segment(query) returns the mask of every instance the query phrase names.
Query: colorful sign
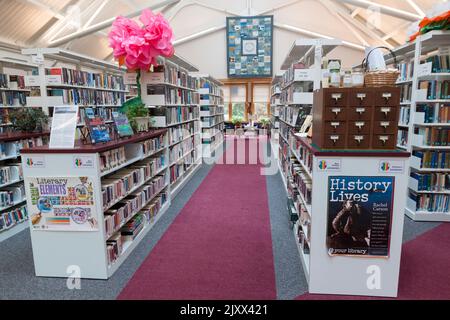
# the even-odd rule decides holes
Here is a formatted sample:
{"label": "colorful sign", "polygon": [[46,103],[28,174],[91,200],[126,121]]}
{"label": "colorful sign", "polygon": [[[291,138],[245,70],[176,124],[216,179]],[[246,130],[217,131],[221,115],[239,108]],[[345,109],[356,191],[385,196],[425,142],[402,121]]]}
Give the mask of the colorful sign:
{"label": "colorful sign", "polygon": [[401,160],[381,160],[379,163],[379,172],[382,173],[404,173],[405,162]]}
{"label": "colorful sign", "polygon": [[318,163],[317,168],[318,166],[318,171],[325,172],[337,172],[341,171],[341,159],[317,159]]}
{"label": "colorful sign", "polygon": [[389,250],[395,181],[395,177],[370,177],[348,176],[329,176],[328,181],[328,212],[327,245],[329,256],[343,255],[356,256],[368,256],[389,257]]}
{"label": "colorful sign", "polygon": [[27,178],[27,186],[28,204],[29,204],[32,229],[38,231],[98,231],[98,219],[95,213],[93,183],[89,177],[66,177],[64,178]]}

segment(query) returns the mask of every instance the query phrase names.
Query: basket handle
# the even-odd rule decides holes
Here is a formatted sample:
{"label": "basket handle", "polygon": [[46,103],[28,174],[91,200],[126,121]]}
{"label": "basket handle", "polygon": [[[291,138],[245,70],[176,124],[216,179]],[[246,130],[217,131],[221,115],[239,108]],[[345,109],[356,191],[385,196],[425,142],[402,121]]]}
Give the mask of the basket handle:
{"label": "basket handle", "polygon": [[362,62],[362,66],[365,72],[369,71],[368,70],[368,59],[370,55],[374,50],[379,49],[379,48],[389,50],[394,60],[395,69],[396,68],[398,69],[397,59],[396,55],[390,48],[383,46],[379,46],[374,48],[366,55],[368,56],[364,58]]}

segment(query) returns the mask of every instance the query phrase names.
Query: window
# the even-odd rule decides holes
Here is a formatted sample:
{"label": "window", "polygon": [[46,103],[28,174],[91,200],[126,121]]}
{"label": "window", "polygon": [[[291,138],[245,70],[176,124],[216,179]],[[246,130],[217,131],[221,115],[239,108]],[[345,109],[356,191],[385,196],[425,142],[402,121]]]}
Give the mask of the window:
{"label": "window", "polygon": [[245,120],[245,113],[246,91],[246,86],[244,85],[231,85],[230,88],[231,103],[232,111],[232,118],[239,117]]}
{"label": "window", "polygon": [[231,121],[230,116],[230,109],[231,99],[230,90],[230,86],[226,85],[224,87],[223,85],[224,97],[224,120],[227,121]]}
{"label": "window", "polygon": [[269,116],[269,112],[268,108],[269,100],[270,86],[266,85],[255,84],[253,88],[254,113],[255,117],[254,116],[255,121],[259,121],[262,118],[268,118]]}

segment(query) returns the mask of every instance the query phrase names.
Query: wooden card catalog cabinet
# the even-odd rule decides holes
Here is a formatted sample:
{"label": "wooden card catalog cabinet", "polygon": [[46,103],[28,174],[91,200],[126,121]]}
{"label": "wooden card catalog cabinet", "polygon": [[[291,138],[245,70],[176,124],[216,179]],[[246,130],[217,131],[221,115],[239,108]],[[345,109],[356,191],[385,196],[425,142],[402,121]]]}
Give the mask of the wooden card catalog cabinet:
{"label": "wooden card catalog cabinet", "polygon": [[317,147],[324,149],[367,149],[390,150],[395,149],[397,140],[400,97],[400,89],[395,87],[383,87],[379,88],[328,88],[319,90],[314,93],[313,142]]}

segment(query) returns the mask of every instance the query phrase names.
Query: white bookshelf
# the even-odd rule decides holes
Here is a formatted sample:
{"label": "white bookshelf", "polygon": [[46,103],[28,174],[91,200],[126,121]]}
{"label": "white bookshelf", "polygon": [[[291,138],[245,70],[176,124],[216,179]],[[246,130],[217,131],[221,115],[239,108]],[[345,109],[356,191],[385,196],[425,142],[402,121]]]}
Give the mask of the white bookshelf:
{"label": "white bookshelf", "polygon": [[[52,150],[47,147],[28,149],[24,149],[23,163],[28,209],[31,215],[36,207],[36,196],[31,187],[36,178],[46,179],[57,178],[62,179],[78,177],[86,177],[92,186],[91,197],[93,201],[91,217],[98,222],[95,230],[82,232],[42,228],[36,228],[30,221],[30,228],[36,276],[53,277],[67,277],[67,267],[74,265],[80,266],[81,278],[100,279],[110,278],[169,208],[171,203],[171,188],[168,161],[169,155],[167,130],[162,130],[138,134],[130,138],[92,146],[79,144],[73,149]],[[134,182],[133,188],[104,204],[102,192],[104,187],[109,184],[111,179],[115,180],[126,175],[131,171],[141,167],[149,161],[161,161],[157,165]],[[131,200],[149,185],[158,180],[162,182],[127,215],[113,229],[107,228],[106,213],[117,205]],[[114,258],[110,260],[107,241],[124,236],[122,228],[129,222],[144,214],[143,227],[130,238],[122,238],[121,249]],[[106,170],[102,169],[101,154],[125,147],[125,157],[120,165],[116,163]],[[164,192],[167,201],[156,211],[146,214],[148,205],[158,201]],[[161,139],[163,143],[145,151],[144,144],[153,139]],[[82,165],[76,159],[82,159]]]}
{"label": "white bookshelf", "polygon": [[223,84],[218,80],[207,74],[193,73],[191,75],[196,77],[199,82],[199,87],[198,91],[200,100],[200,112],[202,147],[202,158],[209,158],[213,156],[215,152],[224,142],[224,131],[225,127],[224,120],[224,101]]}
{"label": "white bookshelf", "polygon": [[[283,74],[281,71],[280,73],[276,74],[272,80],[270,94],[270,112],[271,134],[271,143],[276,146],[278,146],[279,140],[279,136],[280,120],[279,120],[281,104],[281,85]],[[278,149],[278,147],[275,147],[274,150]]]}
{"label": "white bookshelf", "polygon": [[[403,131],[407,131],[407,141],[405,146],[397,146],[413,153],[417,152],[442,151],[450,152],[450,146],[439,146],[427,145],[419,131],[423,129],[442,128],[450,128],[450,123],[426,123],[424,113],[418,111],[418,105],[425,105],[433,106],[436,110],[441,104],[450,104],[450,99],[441,99],[438,97],[435,99],[428,99],[426,91],[420,89],[419,84],[420,81],[430,81],[435,80],[439,81],[450,80],[450,73],[446,72],[438,73],[432,71],[430,63],[426,63],[426,58],[432,56],[439,54],[439,48],[447,48],[450,41],[450,31],[433,31],[423,35],[419,36],[415,42],[406,44],[393,50],[397,57],[397,60],[401,63],[410,63],[413,67],[414,72],[409,79],[399,78],[398,85],[410,84],[412,88],[410,101],[406,101],[402,103],[402,107],[409,108],[409,118],[407,123],[403,123],[398,127]],[[418,207],[416,201],[408,196],[407,206],[404,213],[410,218],[416,221],[435,221],[446,222],[450,221],[450,212],[428,211]],[[420,158],[413,155],[411,159],[411,163],[410,172],[422,174],[448,174],[450,169],[445,167],[435,168],[428,168],[428,165],[422,167]],[[408,194],[412,193],[413,196],[437,196],[448,197],[448,192],[439,193],[434,191],[426,192],[419,192],[413,183],[408,185]],[[393,62],[391,54],[385,56],[388,64]]]}
{"label": "white bookshelf", "polygon": [[[169,132],[169,168],[171,180],[171,193],[173,198],[178,194],[196,171],[200,168],[202,147],[201,134],[200,101],[198,91],[200,82],[191,74],[199,70],[180,56],[173,56],[172,58],[159,58],[159,68],[141,75],[141,92],[142,100],[149,110],[152,121],[152,126],[156,128],[167,128]],[[172,95],[175,91],[184,98],[175,101]],[[174,113],[177,113],[174,120]]]}
{"label": "white bookshelf", "polygon": [[[89,107],[93,108],[97,114],[106,120],[112,120],[112,112],[118,110],[127,99],[129,91],[123,81],[123,77],[126,70],[118,65],[59,48],[32,48],[22,50],[22,54],[32,57],[33,61],[38,61],[38,75],[33,76],[28,80],[33,84],[31,87],[40,94],[35,94],[27,99],[27,106],[42,107],[48,114],[50,112],[49,108],[56,106],[75,104],[82,108],[81,115],[83,114],[83,109]],[[89,85],[81,85],[76,82],[70,83],[65,82],[63,75],[55,74],[47,74],[46,70],[64,69],[87,72],[105,77],[115,77],[119,81],[113,86],[104,85],[98,86],[92,83]],[[87,103],[81,103],[71,102],[75,99],[70,96],[77,90],[77,92],[86,91],[90,94],[99,95],[94,99],[98,100],[100,96],[104,94],[103,101],[108,100],[108,103],[94,101]],[[62,89],[63,96],[56,95],[52,97],[52,94],[60,94]],[[110,100],[115,103],[109,103]]]}

